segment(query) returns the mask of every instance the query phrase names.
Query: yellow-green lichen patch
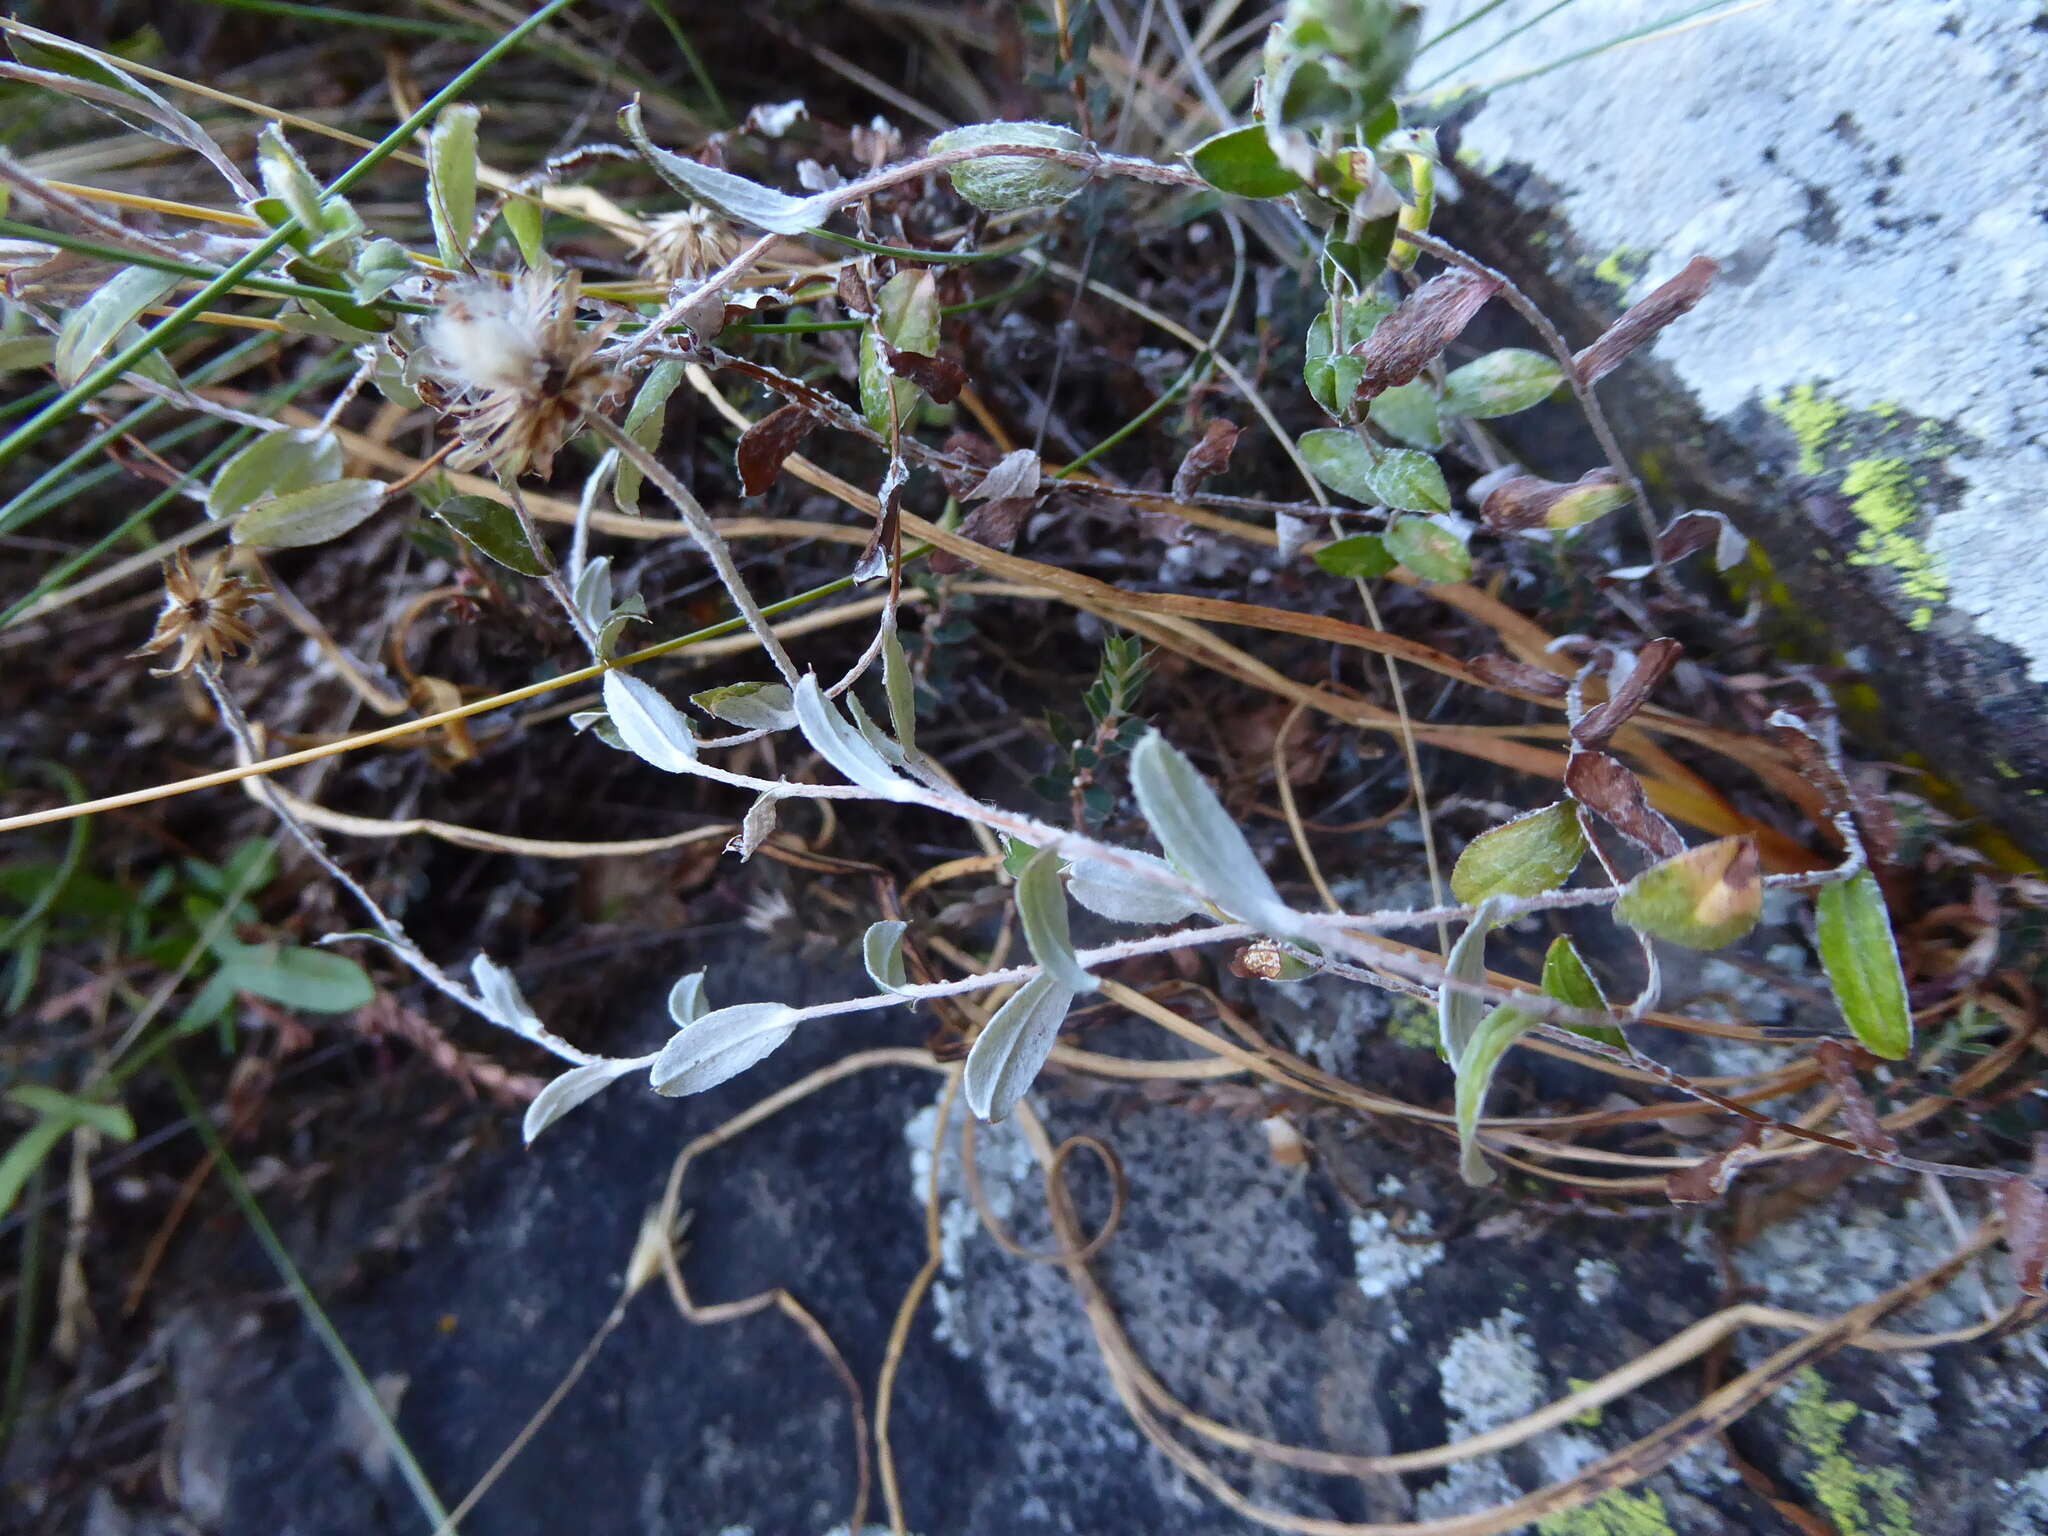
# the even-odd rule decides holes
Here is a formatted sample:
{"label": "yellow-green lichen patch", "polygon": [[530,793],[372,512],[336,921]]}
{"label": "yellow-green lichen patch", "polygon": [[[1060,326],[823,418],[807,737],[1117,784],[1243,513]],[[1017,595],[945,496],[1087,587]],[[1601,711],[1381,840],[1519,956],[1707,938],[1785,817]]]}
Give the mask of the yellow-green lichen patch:
{"label": "yellow-green lichen patch", "polygon": [[1394,1000],[1386,1020],[1386,1033],[1398,1043],[1414,1048],[1441,1051],[1440,1030],[1435,1011],[1427,1005],[1412,999],[1400,998]]}
{"label": "yellow-green lichen patch", "polygon": [[1909,623],[1916,629],[1924,629],[1933,617],[1933,605],[1946,601],[1949,589],[1931,552],[1907,531],[1922,511],[1912,465],[1899,458],[1867,458],[1850,464],[1840,485],[1862,527],[1851,563],[1860,566],[1883,566],[1894,571],[1906,596],[1918,605]]}
{"label": "yellow-green lichen patch", "polygon": [[1845,1427],[1862,1411],[1855,1403],[1830,1399],[1820,1374],[1810,1367],[1795,1378],[1794,1393],[1788,1405],[1787,1421],[1791,1435],[1813,1463],[1804,1480],[1844,1536],[1919,1536],[1905,1494],[1906,1476],[1895,1467],[1869,1468],[1858,1463],[1844,1451]]}
{"label": "yellow-green lichen patch", "polygon": [[1625,296],[1648,265],[1650,252],[1628,247],[1621,247],[1612,252],[1594,266],[1593,275],[1616,290],[1618,294]]}
{"label": "yellow-green lichen patch", "polygon": [[[1595,1406],[1574,1416],[1571,1422],[1575,1425],[1590,1428],[1598,1428],[1602,1421],[1605,1410],[1599,1405]],[[1570,1391],[1575,1393],[1593,1385],[1593,1381],[1583,1378],[1567,1377],[1567,1386]]]}
{"label": "yellow-green lichen patch", "polygon": [[1849,411],[1845,406],[1822,395],[1814,385],[1803,383],[1769,403],[1769,408],[1785,425],[1797,442],[1799,450],[1798,471],[1805,475],[1818,475],[1826,469],[1829,450],[1849,418]]}
{"label": "yellow-green lichen patch", "polygon": [[1537,1522],[1536,1529],[1543,1536],[1677,1536],[1662,1502],[1654,1492],[1632,1493],[1626,1490],[1615,1490],[1578,1509],[1546,1517]]}

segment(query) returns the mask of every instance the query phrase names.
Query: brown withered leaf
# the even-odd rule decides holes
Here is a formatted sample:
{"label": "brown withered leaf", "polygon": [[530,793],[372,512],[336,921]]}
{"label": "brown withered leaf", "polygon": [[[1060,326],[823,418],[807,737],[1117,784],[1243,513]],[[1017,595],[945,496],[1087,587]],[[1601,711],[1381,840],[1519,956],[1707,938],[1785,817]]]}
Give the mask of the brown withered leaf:
{"label": "brown withered leaf", "polygon": [[2019,1289],[2028,1296],[2048,1296],[2048,1187],[2048,1134],[2037,1136],[2030,1175],[2014,1175],[1998,1188],[2006,1224],[2006,1240],[2013,1257]]}
{"label": "brown withered leaf", "polygon": [[742,434],[737,445],[735,460],[744,496],[759,496],[774,483],[787,459],[818,424],[816,417],[799,404],[791,403],[782,406],[759,419]]}
{"label": "brown withered leaf", "polygon": [[1643,785],[1635,773],[1617,759],[1605,752],[1586,750],[1573,753],[1566,766],[1564,782],[1568,795],[1594,812],[1637,847],[1658,859],[1674,857],[1684,851],[1684,841],[1671,822],[1649,804]]}
{"label": "brown withered leaf", "polygon": [[1815,1054],[1827,1079],[1842,1102],[1842,1116],[1852,1139],[1866,1152],[1886,1156],[1896,1155],[1898,1148],[1896,1141],[1882,1123],[1857,1076],[1857,1052],[1838,1041],[1823,1041]]}
{"label": "brown withered leaf", "polygon": [[1187,453],[1176,471],[1172,485],[1172,494],[1176,500],[1185,501],[1195,494],[1203,480],[1226,471],[1241,430],[1234,424],[1221,418],[1208,422],[1202,439]]}
{"label": "brown withered leaf", "polygon": [[966,372],[960,364],[949,358],[890,348],[888,352],[888,366],[891,372],[912,382],[938,405],[953,404],[966,382]]}
{"label": "brown withered leaf", "polygon": [[1696,256],[1678,273],[1624,313],[1604,334],[1574,356],[1574,365],[1583,383],[1590,385],[1604,377],[1640,347],[1653,340],[1660,331],[1692,309],[1707,292],[1719,270],[1717,263],[1706,256]]}
{"label": "brown withered leaf", "polygon": [[1705,509],[1693,509],[1677,515],[1659,534],[1654,548],[1658,564],[1671,564],[1703,549],[1713,549],[1716,569],[1725,570],[1740,560],[1749,542],[1723,513]]}
{"label": "brown withered leaf", "polygon": [[850,317],[865,318],[873,315],[874,305],[868,282],[853,264],[840,268],[835,287],[835,295]]}
{"label": "brown withered leaf", "polygon": [[909,467],[901,455],[893,455],[877,496],[881,510],[874,529],[852,573],[853,580],[863,583],[876,579],[888,572],[900,546],[900,494],[909,476]]}
{"label": "brown withered leaf", "polygon": [[1649,641],[1638,653],[1635,666],[1623,683],[1613,691],[1608,701],[1589,710],[1571,727],[1573,741],[1588,747],[1600,747],[1634,715],[1683,654],[1682,644],[1668,636]]}
{"label": "brown withered leaf", "polygon": [[1762,1127],[1754,1122],[1746,1122],[1737,1144],[1692,1166],[1669,1175],[1666,1181],[1666,1197],[1676,1204],[1708,1203],[1724,1195],[1741,1167],[1761,1154]]}
{"label": "brown withered leaf", "polygon": [[1042,477],[1042,465],[1035,452],[1029,449],[1018,449],[1005,455],[995,462],[964,499],[992,501],[1036,497]]}
{"label": "brown withered leaf", "polygon": [[1589,471],[1575,482],[1565,484],[1533,476],[1516,476],[1497,485],[1487,494],[1481,508],[1481,520],[1491,529],[1498,532],[1519,532],[1545,526],[1553,507],[1574,493],[1618,487],[1623,483],[1620,475],[1611,468],[1603,466]]}
{"label": "brown withered leaf", "polygon": [[1439,274],[1414,291],[1355,349],[1364,366],[1357,399],[1370,400],[1386,390],[1411,381],[1455,339],[1500,286],[1499,281],[1460,270]]}
{"label": "brown withered leaf", "polygon": [[1568,690],[1568,680],[1550,671],[1502,656],[1489,655],[1476,658],[1469,664],[1470,670],[1484,682],[1497,687],[1550,698],[1563,698]]}
{"label": "brown withered leaf", "polygon": [[[1014,497],[985,502],[970,513],[957,530],[960,536],[995,549],[1008,551],[1013,545],[1036,502],[1034,497]],[[973,561],[945,550],[935,550],[929,558],[929,566],[937,575],[956,574],[972,567]]]}
{"label": "brown withered leaf", "polygon": [[1803,779],[1821,791],[1828,815],[1837,815],[1850,807],[1849,791],[1842,765],[1838,734],[1831,719],[1810,720],[1780,708],[1766,721],[1766,729]]}
{"label": "brown withered leaf", "polygon": [[987,473],[1004,455],[994,443],[974,433],[962,431],[950,434],[943,447],[943,452],[949,460],[966,460],[967,468],[943,462],[938,466],[941,479],[950,495],[963,501],[984,479]]}

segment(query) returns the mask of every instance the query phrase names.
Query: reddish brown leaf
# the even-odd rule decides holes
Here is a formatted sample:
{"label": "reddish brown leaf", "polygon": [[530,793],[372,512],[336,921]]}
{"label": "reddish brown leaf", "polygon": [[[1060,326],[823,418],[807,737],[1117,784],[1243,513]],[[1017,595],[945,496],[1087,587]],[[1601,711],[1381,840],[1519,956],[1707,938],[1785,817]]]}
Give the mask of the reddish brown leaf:
{"label": "reddish brown leaf", "polygon": [[910,380],[932,400],[941,405],[951,404],[958,396],[966,381],[966,372],[960,364],[948,358],[888,348],[888,366],[892,373]]}
{"label": "reddish brown leaf", "polygon": [[1202,440],[1188,452],[1175,473],[1172,490],[1175,500],[1185,501],[1194,495],[1203,480],[1223,472],[1228,466],[1241,429],[1226,420],[1216,419],[1208,423]]}
{"label": "reddish brown leaf", "polygon": [[1588,710],[1572,727],[1573,740],[1587,747],[1600,747],[1637,711],[1682,655],[1684,647],[1674,639],[1665,637],[1652,640],[1642,648],[1632,671],[1607,702]]}
{"label": "reddish brown leaf", "polygon": [[901,456],[893,456],[878,493],[878,500],[881,510],[874,529],[851,575],[856,582],[872,581],[888,572],[900,548],[900,495],[909,475],[909,467]]}
{"label": "reddish brown leaf", "polygon": [[1494,686],[1550,698],[1564,698],[1568,689],[1568,680],[1552,672],[1502,656],[1482,656],[1470,662],[1470,670],[1483,681]]}
{"label": "reddish brown leaf", "polygon": [[836,283],[836,298],[851,317],[866,318],[874,313],[874,305],[869,286],[859,270],[850,264],[840,269]]}
{"label": "reddish brown leaf", "polygon": [[1355,350],[1363,362],[1363,375],[1357,398],[1366,401],[1393,387],[1410,382],[1453,341],[1500,286],[1499,281],[1460,270],[1441,274],[1414,290]]}
{"label": "reddish brown leaf", "polygon": [[743,433],[737,445],[735,460],[744,496],[760,495],[773,484],[786,460],[817,425],[817,419],[801,405],[792,403],[782,406],[758,420]]}
{"label": "reddish brown leaf", "polygon": [[[1616,493],[1626,493],[1622,477],[1611,468],[1603,467],[1591,470],[1569,485],[1532,476],[1517,476],[1498,484],[1487,495],[1481,507],[1482,522],[1497,532],[1520,532],[1561,522],[1568,527],[1586,519],[1570,514],[1568,503],[1581,502],[1603,507],[1622,498]],[[1567,506],[1567,516],[1557,517],[1559,508]]]}
{"label": "reddish brown leaf", "polygon": [[1842,765],[1838,739],[1831,720],[1812,721],[1782,709],[1775,711],[1765,724],[1770,736],[1790,760],[1796,772],[1823,794],[1825,807],[1831,816],[1850,808],[1849,791]]}
{"label": "reddish brown leaf", "polygon": [[1605,752],[1580,750],[1569,757],[1563,783],[1572,798],[1596,813],[1636,846],[1657,859],[1672,858],[1685,851],[1684,841],[1673,825],[1650,805],[1639,777],[1624,764]]}
{"label": "reddish brown leaf", "polygon": [[[1714,511],[1697,509],[1682,513],[1671,521],[1658,535],[1655,552],[1658,564],[1671,564],[1703,549],[1714,549],[1716,569],[1726,569],[1731,562],[1724,554],[1740,560],[1739,547],[1746,547],[1748,541],[1739,534],[1725,515]],[[1739,548],[1725,550],[1724,545],[1731,541]]]}
{"label": "reddish brown leaf", "polygon": [[945,442],[943,452],[949,460],[965,460],[967,467],[941,462],[939,472],[948,493],[957,499],[964,500],[982,481],[986,474],[1003,456],[1002,451],[995,445],[977,434],[962,431],[953,433]]}
{"label": "reddish brown leaf", "polygon": [[2037,1136],[2030,1175],[2014,1175],[2000,1186],[1999,1193],[2007,1228],[2006,1240],[2013,1257],[2018,1285],[2024,1294],[2038,1297],[2048,1294],[2048,1186],[2048,1135]]}
{"label": "reddish brown leaf", "polygon": [[1666,1181],[1666,1195],[1674,1203],[1708,1203],[1725,1194],[1739,1168],[1761,1155],[1762,1127],[1753,1122],[1746,1122],[1740,1138],[1735,1145],[1692,1166],[1669,1175]]}
{"label": "reddish brown leaf", "polygon": [[[992,548],[1007,551],[1012,547],[1025,521],[1035,504],[1034,497],[1017,497],[985,502],[976,508],[961,524],[957,532],[963,537]],[[956,574],[972,567],[973,561],[945,550],[935,550],[929,558],[930,567],[937,574]]]}
{"label": "reddish brown leaf", "polygon": [[1842,1101],[1843,1118],[1853,1140],[1867,1152],[1885,1156],[1896,1155],[1897,1143],[1883,1125],[1861,1084],[1856,1071],[1857,1053],[1839,1041],[1822,1042],[1817,1052],[1817,1058],[1829,1082]]}
{"label": "reddish brown leaf", "polygon": [[1583,383],[1590,385],[1598,381],[1667,326],[1693,308],[1708,290],[1719,270],[1716,261],[1698,255],[1679,273],[1629,309],[1591,345],[1576,354],[1573,361]]}

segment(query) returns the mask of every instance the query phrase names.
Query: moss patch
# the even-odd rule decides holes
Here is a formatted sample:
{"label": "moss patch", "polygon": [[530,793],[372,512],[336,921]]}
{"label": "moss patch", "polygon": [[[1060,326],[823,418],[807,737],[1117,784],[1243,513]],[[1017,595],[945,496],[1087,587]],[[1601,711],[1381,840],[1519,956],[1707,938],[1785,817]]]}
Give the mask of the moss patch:
{"label": "moss patch", "polygon": [[1844,1536],[1919,1536],[1905,1494],[1906,1478],[1896,1467],[1868,1468],[1855,1461],[1844,1449],[1844,1429],[1862,1410],[1855,1404],[1829,1398],[1819,1372],[1809,1367],[1797,1377],[1787,1416],[1790,1434],[1814,1463],[1804,1479]]}
{"label": "moss patch", "polygon": [[1585,1507],[1540,1519],[1535,1528],[1543,1536],[1677,1536],[1662,1502],[1654,1492],[1632,1493],[1625,1490],[1613,1490]]}

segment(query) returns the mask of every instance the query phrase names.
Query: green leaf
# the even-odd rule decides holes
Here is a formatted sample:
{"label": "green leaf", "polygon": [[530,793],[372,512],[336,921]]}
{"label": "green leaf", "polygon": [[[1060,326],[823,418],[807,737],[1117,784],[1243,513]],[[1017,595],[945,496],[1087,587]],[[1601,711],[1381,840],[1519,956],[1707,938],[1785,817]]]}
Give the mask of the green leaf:
{"label": "green leaf", "polygon": [[1819,952],[1843,1018],[1859,1042],[1880,1057],[1899,1061],[1911,1054],[1914,1025],[1887,906],[1875,877],[1866,868],[1848,880],[1824,885],[1817,899],[1817,936]]}
{"label": "green leaf", "polygon": [[876,295],[877,319],[862,332],[859,375],[863,414],[877,432],[886,435],[892,431],[891,397],[894,401],[893,423],[906,429],[920,397],[917,385],[911,380],[892,376],[877,333],[898,350],[933,355],[938,348],[940,319],[935,277],[930,270],[904,269],[891,278]]}
{"label": "green leaf", "polygon": [[799,681],[793,699],[799,728],[807,741],[836,770],[853,783],[893,800],[918,799],[918,789],[893,771],[886,758],[859,729],[848,723],[825,694],[814,673],[806,673]]}
{"label": "green leaf", "polygon": [[1756,924],[1761,914],[1762,883],[1755,843],[1747,836],[1730,836],[1690,850],[1649,867],[1630,881],[1614,908],[1615,919],[1641,931],[1688,948],[1708,951],[1742,939]]}
{"label": "green leaf", "polygon": [[432,514],[486,556],[503,566],[530,577],[543,577],[554,567],[543,563],[537,556],[512,506],[480,495],[460,494],[447,497]]}
{"label": "green leaf", "polygon": [[1568,880],[1584,856],[1587,846],[1574,803],[1561,801],[1517,817],[1476,837],[1459,856],[1451,877],[1451,888],[1458,901],[1474,906],[1493,895],[1531,897],[1559,888]]}
{"label": "green leaf", "polygon": [[543,233],[545,206],[538,200],[522,196],[510,196],[502,206],[502,217],[525,263],[530,267],[540,266],[545,256]]}
{"label": "green leaf", "polygon": [[1265,872],[1239,824],[1191,763],[1155,730],[1139,741],[1131,756],[1131,783],[1141,810],[1172,865],[1215,904],[1265,932],[1291,937],[1300,925]]}
{"label": "green leaf", "polygon": [[654,687],[620,670],[606,670],[601,690],[605,708],[626,749],[649,764],[670,773],[684,772],[697,759],[697,745],[686,718]]}
{"label": "green leaf", "polygon": [[311,947],[238,944],[224,954],[220,975],[236,991],[253,993],[297,1010],[319,1013],[344,1013],[366,1005],[376,996],[373,983],[359,964],[344,956]]}
{"label": "green leaf", "polygon": [[1373,487],[1373,472],[1380,454],[1356,432],[1345,428],[1313,429],[1301,435],[1297,445],[1304,461],[1319,480],[1340,494],[1366,505],[1377,505],[1380,499]]}
{"label": "green leaf", "polygon": [[445,106],[438,115],[427,141],[429,211],[441,261],[452,268],[464,267],[470,249],[475,221],[479,107],[467,103]]}
{"label": "green leaf", "polygon": [[[1541,977],[1541,989],[1549,997],[1568,1006],[1594,1012],[1605,1012],[1610,1006],[1604,992],[1568,938],[1560,936],[1554,940],[1546,954]],[[1562,1027],[1578,1035],[1620,1048],[1626,1044],[1623,1032],[1617,1027],[1586,1025],[1566,1022]]]}
{"label": "green leaf", "polygon": [[906,985],[907,975],[902,949],[907,923],[899,920],[883,920],[871,924],[863,935],[862,950],[865,967],[870,978],[876,986],[887,992],[898,992]]}
{"label": "green leaf", "polygon": [[1471,575],[1471,555],[1463,540],[1456,532],[1433,519],[1419,518],[1399,518],[1389,525],[1383,537],[1388,551],[1418,578],[1429,583],[1463,581]]}
{"label": "green leaf", "polygon": [[1444,442],[1436,395],[1431,385],[1420,379],[1383,391],[1369,403],[1368,418],[1390,436],[1419,449],[1438,449]]}
{"label": "green leaf", "polygon": [[236,522],[230,535],[235,543],[270,548],[304,547],[322,544],[347,534],[380,509],[390,489],[385,481],[345,478],[253,502]]}
{"label": "green leaf", "polygon": [[417,270],[411,254],[398,242],[385,238],[369,241],[356,255],[350,269],[349,286],[351,295],[361,304],[368,304],[384,296],[399,282]]}
{"label": "green leaf", "polygon": [[1258,199],[1279,197],[1297,190],[1305,184],[1279,161],[1261,124],[1254,123],[1214,135],[1194,147],[1185,155],[1195,172],[1212,186],[1230,195]]}
{"label": "green leaf", "polygon": [[1412,449],[1393,449],[1379,455],[1369,476],[1376,501],[1396,510],[1427,513],[1444,513],[1450,510],[1450,496],[1441,468],[1430,454]]}
{"label": "green leaf", "polygon": [[782,730],[796,725],[796,718],[791,691],[781,683],[744,682],[704,691],[691,696],[692,703],[713,717],[746,730]]}
{"label": "green leaf", "polygon": [[[667,401],[684,376],[684,364],[670,359],[658,362],[649,370],[623,422],[624,430],[651,454],[659,450],[665,426],[665,407]],[[642,476],[636,464],[622,459],[615,475],[614,500],[623,511],[638,516]]]}
{"label": "green leaf", "polygon": [[9,1090],[6,1098],[43,1116],[61,1118],[90,1127],[111,1139],[125,1143],[135,1140],[136,1129],[130,1113],[121,1105],[77,1097],[39,1084],[23,1083]]}
{"label": "green leaf", "polygon": [[690,198],[708,205],[732,219],[772,232],[788,235],[800,234],[822,225],[837,204],[834,195],[828,192],[800,199],[767,188],[725,170],[703,165],[655,146],[645,133],[637,100],[620,109],[620,130],[663,179]]}
{"label": "green leaf", "polygon": [[215,474],[206,498],[206,513],[215,520],[231,518],[257,500],[338,481],[345,464],[340,441],[331,433],[305,430],[264,433],[226,460]]}
{"label": "green leaf", "polygon": [[[1091,177],[1088,170],[1037,157],[991,155],[947,167],[954,190],[967,201],[984,210],[998,212],[1060,205],[1080,191]],[[1079,154],[1090,149],[1087,140],[1073,130],[1045,122],[1023,121],[969,125],[940,134],[928,146],[932,153],[1013,145],[1040,146]]]}
{"label": "green leaf", "polygon": [[[85,375],[118,340],[125,344],[134,339],[133,323],[145,309],[161,300],[181,279],[176,275],[151,268],[129,267],[115,274],[64,319],[54,347],[53,359],[57,380],[68,388]],[[157,368],[141,367],[137,370],[159,382],[175,382],[161,358],[155,358]]]}
{"label": "green leaf", "polygon": [[1477,1188],[1492,1184],[1495,1176],[1479,1150],[1476,1128],[1493,1075],[1514,1040],[1538,1022],[1533,1016],[1504,1004],[1489,1011],[1472,1032],[1456,1068],[1454,1105],[1461,1155],[1460,1170],[1464,1183]]}
{"label": "green leaf", "polygon": [[26,335],[0,338],[0,373],[49,366],[54,362],[54,340],[46,335]]}
{"label": "green leaf", "polygon": [[1527,409],[1549,397],[1563,381],[1563,372],[1552,358],[1532,351],[1512,348],[1494,351],[1451,371],[1446,377],[1442,408],[1451,415],[1475,418],[1500,417]]}
{"label": "green leaf", "polygon": [[[1323,265],[1341,274],[1355,290],[1361,293],[1377,282],[1385,273],[1398,225],[1397,216],[1390,214],[1366,225],[1357,241],[1326,239],[1323,250]],[[1329,273],[1325,271],[1325,287],[1336,287],[1328,279]]]}
{"label": "green leaf", "polygon": [[[323,189],[290,145],[276,123],[266,123],[258,136],[258,163],[265,191],[289,216],[297,218],[302,227],[303,241],[294,241],[294,246],[313,256],[335,242],[349,240],[362,234],[363,224],[350,205],[338,195],[322,199]],[[275,226],[267,211],[257,205],[252,209]]]}
{"label": "green leaf", "polygon": [[1399,563],[1388,551],[1382,538],[1377,535],[1354,535],[1334,542],[1316,551],[1311,558],[1321,569],[1334,576],[1353,579],[1375,580],[1393,570]]}
{"label": "green leaf", "polygon": [[[1311,324],[1305,342],[1304,379],[1314,399],[1331,417],[1345,418],[1363,377],[1364,362],[1349,351],[1364,341],[1394,306],[1375,295],[1356,295],[1340,304],[1334,300]],[[1343,335],[1333,344],[1333,313],[1341,313]]]}
{"label": "green leaf", "polygon": [[74,1122],[62,1117],[44,1116],[35,1122],[19,1136],[0,1158],[0,1216],[7,1214],[32,1176],[61,1138],[73,1128]]}
{"label": "green leaf", "polygon": [[[1484,950],[1487,937],[1503,918],[1508,898],[1493,897],[1483,901],[1448,954],[1444,966],[1446,980],[1475,986],[1485,980]],[[1454,1071],[1463,1072],[1462,1060],[1487,1008],[1481,998],[1446,984],[1439,987],[1438,1008],[1441,1050]]]}
{"label": "green leaf", "polygon": [[1023,983],[986,1023],[970,1050],[963,1070],[962,1089],[970,1110],[981,1120],[993,1122],[1005,1119],[1042,1071],[1075,995],[1048,974],[1041,974]]}
{"label": "green leaf", "polygon": [[1061,876],[1061,859],[1055,850],[1046,847],[1033,857],[1015,884],[1015,902],[1029,951],[1045,972],[1071,993],[1093,991],[1096,981],[1079,964],[1070,936],[1066,891]]}
{"label": "green leaf", "polygon": [[902,752],[907,758],[916,756],[916,729],[915,688],[908,660],[898,631],[892,626],[885,637],[883,651],[885,692],[893,729]]}

